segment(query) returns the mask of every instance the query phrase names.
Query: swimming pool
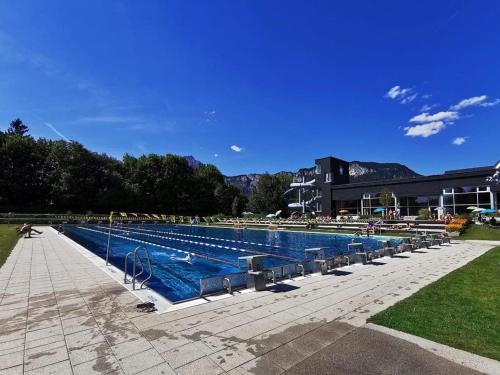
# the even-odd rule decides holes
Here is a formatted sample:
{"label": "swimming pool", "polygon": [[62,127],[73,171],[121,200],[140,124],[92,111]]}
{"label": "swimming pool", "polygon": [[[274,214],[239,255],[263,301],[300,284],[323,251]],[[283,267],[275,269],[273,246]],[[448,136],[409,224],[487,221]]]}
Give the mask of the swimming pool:
{"label": "swimming pool", "polygon": [[[238,257],[253,255],[265,255],[264,267],[274,267],[300,262],[305,258],[304,249],[314,247],[326,247],[331,248],[329,255],[348,252],[348,244],[352,242],[353,235],[247,229],[175,225],[146,225],[121,225],[113,226],[111,236],[109,262],[120,269],[123,269],[125,255],[140,245],[148,249],[152,263],[153,275],[147,285],[174,303],[198,297],[200,293],[200,279],[212,276],[221,276],[240,273],[244,271],[238,264]],[[104,225],[72,225],[65,227],[65,235],[102,258],[105,258],[108,235],[108,227]],[[378,248],[382,239],[396,240],[382,237],[358,237],[355,242],[361,242],[367,250]]]}

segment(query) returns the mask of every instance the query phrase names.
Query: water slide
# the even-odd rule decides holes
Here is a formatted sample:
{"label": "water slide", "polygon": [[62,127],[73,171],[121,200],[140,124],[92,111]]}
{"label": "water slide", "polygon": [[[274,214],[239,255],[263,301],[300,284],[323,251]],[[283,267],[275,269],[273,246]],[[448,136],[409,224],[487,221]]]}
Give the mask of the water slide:
{"label": "water slide", "polygon": [[288,206],[290,208],[298,208],[312,212],[314,211],[314,207],[312,205],[317,199],[319,197],[314,196],[310,199],[306,201],[305,200],[301,200],[301,196],[300,192],[302,191],[302,195],[311,189],[315,189],[316,187],[315,183],[315,179],[305,182],[294,182],[290,184],[290,188],[281,196],[285,197],[293,192],[299,190],[299,198],[300,202],[289,203]]}

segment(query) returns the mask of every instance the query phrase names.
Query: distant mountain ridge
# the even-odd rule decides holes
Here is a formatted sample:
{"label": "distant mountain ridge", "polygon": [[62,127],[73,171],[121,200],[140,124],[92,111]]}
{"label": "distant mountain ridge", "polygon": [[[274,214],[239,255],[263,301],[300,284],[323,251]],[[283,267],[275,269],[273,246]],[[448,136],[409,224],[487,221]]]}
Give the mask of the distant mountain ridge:
{"label": "distant mountain ridge", "polygon": [[[350,180],[352,183],[385,180],[392,180],[420,176],[420,175],[401,163],[380,163],[374,162],[352,161],[350,164]],[[246,193],[250,193],[252,188],[256,185],[261,174],[254,173],[234,176],[224,176],[227,182],[236,186]],[[303,177],[307,180],[315,177],[315,167],[301,168],[295,172],[283,171],[275,174],[285,174],[297,179]],[[185,158],[192,167],[196,168],[203,163],[190,156],[185,156]]]}

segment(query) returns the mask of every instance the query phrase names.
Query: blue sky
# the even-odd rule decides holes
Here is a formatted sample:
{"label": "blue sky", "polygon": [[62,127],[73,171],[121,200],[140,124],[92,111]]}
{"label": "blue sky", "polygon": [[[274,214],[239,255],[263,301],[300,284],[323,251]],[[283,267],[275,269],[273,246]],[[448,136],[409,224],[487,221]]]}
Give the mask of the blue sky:
{"label": "blue sky", "polygon": [[0,128],[5,128],[10,120],[19,116],[30,126],[33,135],[56,139],[67,138],[81,142],[91,149],[118,157],[126,152],[136,155],[150,152],[189,155],[218,166],[224,174],[288,170],[312,165],[314,158],[331,155],[348,160],[400,162],[423,174],[439,173],[447,169],[494,164],[500,157],[500,8],[496,1],[343,2],[325,1],[89,1],[30,1],[0,2]]}

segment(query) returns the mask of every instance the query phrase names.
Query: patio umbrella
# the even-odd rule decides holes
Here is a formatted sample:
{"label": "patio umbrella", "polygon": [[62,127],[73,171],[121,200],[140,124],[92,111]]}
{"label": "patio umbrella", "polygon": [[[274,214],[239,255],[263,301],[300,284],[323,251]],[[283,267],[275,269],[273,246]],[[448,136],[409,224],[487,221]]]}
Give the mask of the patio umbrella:
{"label": "patio umbrella", "polygon": [[467,207],[467,210],[471,210],[472,211],[478,209],[478,207],[474,206],[471,206]]}
{"label": "patio umbrella", "polygon": [[343,209],[339,211],[339,213],[344,214],[344,213],[348,213],[350,211]]}
{"label": "patio umbrella", "polygon": [[498,212],[494,209],[484,209],[479,212],[482,214],[488,214],[494,213]]}
{"label": "patio umbrella", "polygon": [[477,208],[473,210],[472,213],[477,213],[482,211],[485,210],[481,208]]}
{"label": "patio umbrella", "polygon": [[384,211],[384,208],[376,208],[374,211],[374,213],[379,213]]}

